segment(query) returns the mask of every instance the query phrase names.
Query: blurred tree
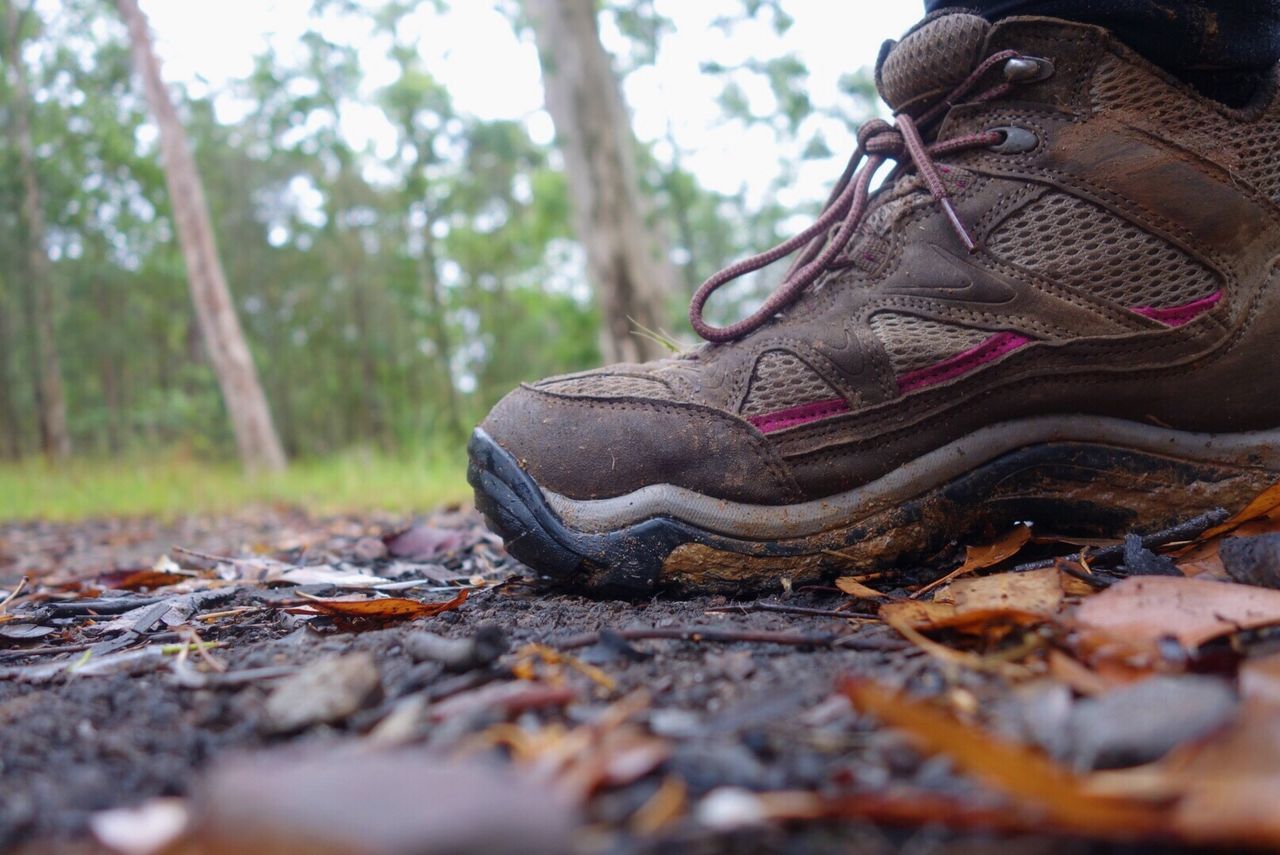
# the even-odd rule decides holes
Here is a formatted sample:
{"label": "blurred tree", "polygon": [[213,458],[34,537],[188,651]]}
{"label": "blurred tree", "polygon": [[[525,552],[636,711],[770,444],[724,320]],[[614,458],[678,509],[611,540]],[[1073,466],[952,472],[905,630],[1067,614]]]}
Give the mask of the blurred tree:
{"label": "blurred tree", "polygon": [[676,278],[658,233],[649,223],[646,203],[640,192],[633,133],[614,68],[600,40],[596,0],[526,0],[525,4],[538,44],[547,109],[554,121],[572,195],[576,231],[586,251],[589,278],[595,289],[603,323],[601,349],[607,361],[642,361],[663,355],[663,345],[649,337],[634,335],[633,327],[657,331],[664,326],[667,296],[673,291]]}
{"label": "blurred tree", "polygon": [[184,129],[164,84],[152,46],[147,21],[135,0],[117,0],[117,7],[126,24],[146,96],[159,127],[164,165],[177,228],[186,263],[193,301],[208,354],[221,386],[226,407],[230,416],[242,462],[248,469],[281,470],[285,465],[285,457],[221,267],[204,192]]}
{"label": "blurred tree", "polygon": [[71,446],[66,421],[66,407],[61,368],[55,338],[55,286],[47,255],[44,211],[36,168],[30,118],[31,102],[25,60],[22,55],[24,28],[33,21],[30,6],[20,12],[13,0],[4,0],[6,35],[6,63],[11,79],[11,120],[9,126],[12,142],[17,153],[22,185],[22,219],[27,252],[27,306],[28,324],[35,338],[35,387],[41,447],[47,457],[64,458],[70,454]]}

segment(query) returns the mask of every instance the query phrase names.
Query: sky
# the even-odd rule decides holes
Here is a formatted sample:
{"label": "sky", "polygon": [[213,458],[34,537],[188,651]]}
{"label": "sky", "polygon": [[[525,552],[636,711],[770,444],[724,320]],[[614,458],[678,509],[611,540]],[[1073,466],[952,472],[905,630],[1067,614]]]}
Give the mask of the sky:
{"label": "sky", "polygon": [[[700,65],[710,59],[729,66],[746,59],[794,51],[810,68],[810,95],[817,106],[836,105],[840,76],[873,63],[883,39],[898,36],[922,14],[915,2],[834,3],[829,0],[785,0],[795,25],[780,39],[765,21],[738,28],[730,37],[709,25],[714,18],[740,10],[740,0],[655,0],[658,12],[672,20],[676,30],[664,38],[656,64],[629,75],[624,90],[640,140],[658,142],[657,155],[669,156],[668,136],[675,139],[686,167],[698,175],[705,187],[725,193],[746,190],[749,202],[758,201],[779,170],[779,160],[798,153],[781,150],[771,132],[724,121],[716,102],[723,82],[700,73]],[[447,11],[438,15],[425,4],[412,20],[428,70],[448,88],[458,109],[486,119],[522,120],[535,140],[548,143],[554,135],[550,118],[543,110],[537,54],[530,42],[520,40],[494,4],[481,0],[452,0]],[[144,0],[167,80],[189,86],[194,93],[218,92],[251,73],[253,58],[269,44],[287,56],[308,26],[311,0]],[[838,162],[805,163],[795,185],[778,193],[778,201],[790,207],[819,201],[837,175],[854,141],[835,125],[822,128]],[[376,156],[391,157],[393,134],[375,107],[357,105],[344,117],[343,130],[355,144],[368,147]],[[390,82],[392,70],[382,45],[370,34],[347,31],[331,35],[360,46],[368,95]],[[746,91],[753,108],[768,110],[773,98],[762,81]],[[220,100],[219,111],[231,119],[238,107],[231,98]],[[621,47],[619,35],[604,31],[605,47]]]}

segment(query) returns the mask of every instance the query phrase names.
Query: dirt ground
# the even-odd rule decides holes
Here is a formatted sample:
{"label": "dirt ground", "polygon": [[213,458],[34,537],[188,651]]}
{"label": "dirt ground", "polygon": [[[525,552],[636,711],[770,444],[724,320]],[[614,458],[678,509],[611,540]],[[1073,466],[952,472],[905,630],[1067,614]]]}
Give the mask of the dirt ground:
{"label": "dirt ground", "polygon": [[[837,686],[850,673],[922,697],[948,697],[1000,728],[1021,715],[996,674],[951,667],[875,619],[875,607],[831,587],[785,591],[750,600],[654,597],[640,602],[597,601],[538,588],[471,513],[453,512],[416,519],[313,519],[275,509],[234,518],[0,525],[0,598],[28,576],[27,594],[14,599],[0,628],[0,850],[99,851],[107,839],[124,851],[148,851],[143,842],[176,810],[187,830],[177,851],[323,851],[396,851],[667,851],[987,851],[1119,851],[1117,846],[1009,830],[964,832],[854,807],[807,818],[777,808],[787,793],[820,793],[829,805],[896,791],[998,805],[943,758],[928,759],[870,717],[858,714]],[[314,602],[368,594],[367,575],[391,596],[443,604],[468,589],[466,602],[417,620],[329,611]]]}

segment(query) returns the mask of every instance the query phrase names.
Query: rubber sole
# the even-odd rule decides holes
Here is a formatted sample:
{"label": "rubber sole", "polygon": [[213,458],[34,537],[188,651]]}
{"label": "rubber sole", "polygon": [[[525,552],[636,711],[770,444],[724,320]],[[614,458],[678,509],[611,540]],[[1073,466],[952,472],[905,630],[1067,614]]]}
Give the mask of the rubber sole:
{"label": "rubber sole", "polygon": [[[816,503],[787,506],[734,506],[661,484],[619,499],[577,503],[545,492],[508,452],[480,429],[470,438],[468,479],[475,490],[477,506],[512,555],[550,581],[607,596],[639,597],[661,588],[685,592],[745,593],[776,588],[786,579],[793,584],[817,582],[839,573],[880,571],[922,561],[951,544],[983,532],[1000,531],[1019,521],[1035,521],[1064,536],[1107,537],[1158,530],[1214,508],[1238,509],[1280,478],[1280,433],[1205,436],[1127,423],[1108,428],[1106,436],[1038,441],[1001,451],[998,444],[979,434],[936,454],[964,461],[953,466],[922,458],[876,484]],[[1026,424],[1019,425],[1017,436],[1040,436]]]}

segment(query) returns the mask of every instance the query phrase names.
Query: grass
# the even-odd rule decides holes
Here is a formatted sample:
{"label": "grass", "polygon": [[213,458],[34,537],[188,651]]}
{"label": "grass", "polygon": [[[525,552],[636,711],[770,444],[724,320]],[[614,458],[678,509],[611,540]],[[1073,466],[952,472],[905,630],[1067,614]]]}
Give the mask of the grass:
{"label": "grass", "polygon": [[398,512],[416,512],[470,501],[470,491],[465,479],[465,452],[424,451],[395,456],[358,450],[319,460],[296,461],[282,474],[247,476],[236,465],[205,462],[175,454],[114,460],[75,460],[55,466],[39,460],[0,465],[0,520],[40,519],[66,521],[109,516],[156,516],[162,518],[228,512],[263,504],[280,504],[299,507],[316,514],[379,510]]}

